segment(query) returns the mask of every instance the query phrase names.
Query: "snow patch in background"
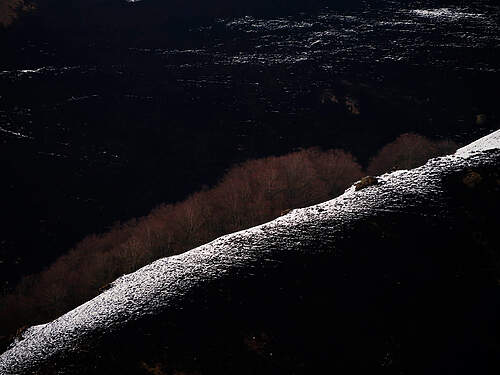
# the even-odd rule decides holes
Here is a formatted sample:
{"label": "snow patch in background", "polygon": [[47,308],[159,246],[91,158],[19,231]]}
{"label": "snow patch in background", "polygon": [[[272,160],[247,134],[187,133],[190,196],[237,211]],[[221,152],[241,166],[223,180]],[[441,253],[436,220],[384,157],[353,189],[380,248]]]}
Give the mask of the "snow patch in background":
{"label": "snow patch in background", "polygon": [[412,10],[411,13],[415,15],[420,17],[431,18],[437,18],[443,20],[447,20],[451,21],[458,20],[466,18],[480,18],[485,15],[478,13],[472,13],[461,9],[443,8],[439,8],[437,9],[420,9]]}

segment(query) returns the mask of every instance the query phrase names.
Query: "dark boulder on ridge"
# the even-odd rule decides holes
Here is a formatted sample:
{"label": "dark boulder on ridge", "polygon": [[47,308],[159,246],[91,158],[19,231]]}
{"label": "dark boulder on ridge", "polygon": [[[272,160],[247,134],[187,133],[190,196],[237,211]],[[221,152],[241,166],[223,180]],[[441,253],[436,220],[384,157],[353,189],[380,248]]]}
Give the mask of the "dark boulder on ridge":
{"label": "dark boulder on ridge", "polygon": [[497,373],[500,356],[500,251],[499,246],[500,130],[448,156],[431,160],[424,167],[378,176],[377,183],[357,191],[352,187],[342,196],[319,205],[293,211],[267,224],[225,236],[181,255],[162,259],[117,280],[101,295],[50,323],[27,329],[10,349],[0,356],[0,374],[311,374],[321,371],[338,374],[477,374]]}

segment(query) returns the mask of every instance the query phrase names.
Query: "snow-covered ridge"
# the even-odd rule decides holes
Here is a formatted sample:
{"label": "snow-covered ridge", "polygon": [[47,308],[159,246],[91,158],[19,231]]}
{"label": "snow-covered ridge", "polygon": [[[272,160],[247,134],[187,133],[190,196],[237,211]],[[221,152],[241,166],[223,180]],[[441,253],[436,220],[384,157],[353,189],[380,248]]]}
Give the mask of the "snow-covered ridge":
{"label": "snow-covered ridge", "polygon": [[493,149],[500,148],[500,129],[490,134],[475,141],[468,145],[457,150],[457,155],[466,155],[472,152],[477,151],[484,151]]}
{"label": "snow-covered ridge", "polygon": [[[193,291],[203,290],[204,286],[231,274],[235,279],[247,277],[248,273],[270,272],[291,257],[301,256],[306,257],[315,252],[335,255],[339,239],[346,236],[355,223],[381,213],[402,213],[406,215],[425,216],[430,221],[446,212],[447,197],[442,185],[442,178],[451,171],[499,165],[499,154],[484,151],[500,148],[500,130],[461,149],[455,154],[432,160],[422,167],[412,170],[395,172],[380,177],[378,183],[358,191],[351,187],[342,196],[319,205],[295,210],[271,222],[246,230],[224,236],[183,254],[161,259],[116,280],[107,291],[50,323],[28,330],[21,340],[0,356],[0,374],[10,375],[19,374],[46,373],[59,360],[69,361],[80,354],[80,348],[91,346],[106,335],[126,329],[132,324],[145,318],[178,313],[182,308],[184,299]],[[67,374],[79,372],[66,364],[60,364],[57,373]]]}

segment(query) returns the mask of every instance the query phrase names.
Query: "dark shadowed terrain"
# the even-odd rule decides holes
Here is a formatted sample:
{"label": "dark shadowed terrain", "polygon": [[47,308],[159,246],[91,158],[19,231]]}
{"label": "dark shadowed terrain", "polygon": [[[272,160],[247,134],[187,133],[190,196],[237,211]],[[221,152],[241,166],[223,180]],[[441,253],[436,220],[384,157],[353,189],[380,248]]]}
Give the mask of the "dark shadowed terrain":
{"label": "dark shadowed terrain", "polygon": [[341,148],[355,155],[364,166],[379,149],[409,130],[437,139],[449,138],[462,144],[495,128],[499,116],[496,92],[498,86],[499,10],[493,1],[453,2],[431,1],[405,2],[379,1],[339,2],[254,2],[250,5],[229,1],[208,2],[204,1],[58,1],[23,2],[25,9],[10,27],[0,30],[0,162],[2,166],[0,264],[2,282],[10,281],[9,289],[20,275],[40,270],[90,232],[101,232],[117,221],[143,215],[158,203],[179,201],[195,190],[214,185],[231,165],[251,158],[284,154],[304,147]]}

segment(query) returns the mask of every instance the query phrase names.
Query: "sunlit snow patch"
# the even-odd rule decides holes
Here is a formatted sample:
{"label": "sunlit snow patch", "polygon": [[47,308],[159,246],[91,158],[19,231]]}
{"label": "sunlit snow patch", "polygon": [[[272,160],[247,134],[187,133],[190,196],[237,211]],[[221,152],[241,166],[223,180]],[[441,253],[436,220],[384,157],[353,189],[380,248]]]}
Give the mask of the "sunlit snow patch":
{"label": "sunlit snow patch", "polygon": [[431,18],[435,18],[452,21],[467,18],[482,18],[483,14],[476,13],[472,13],[457,9],[447,8],[439,8],[437,9],[421,9],[411,10],[410,13],[420,17]]}
{"label": "sunlit snow patch", "polygon": [[0,127],[0,132],[1,132],[15,136],[19,138],[25,138],[32,139],[32,137],[26,135],[20,132],[18,132],[6,129],[2,127]]}

